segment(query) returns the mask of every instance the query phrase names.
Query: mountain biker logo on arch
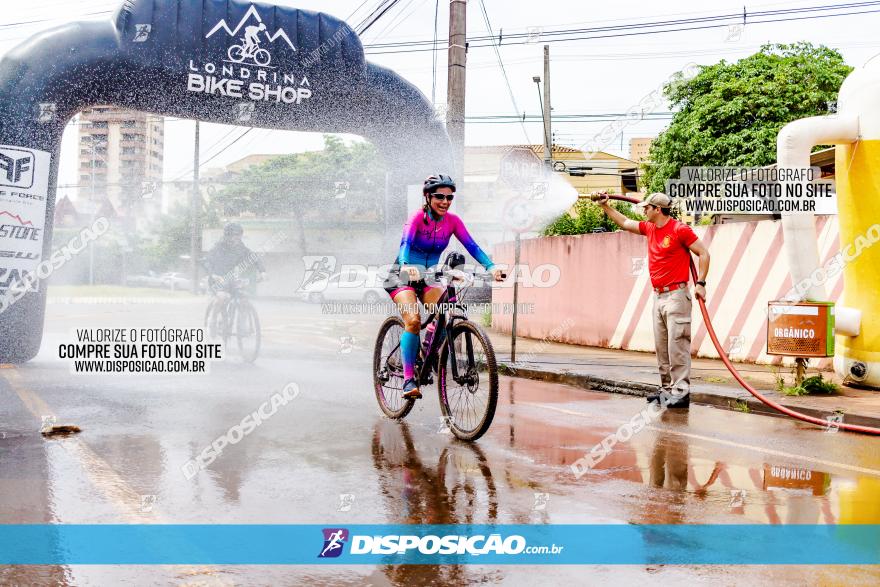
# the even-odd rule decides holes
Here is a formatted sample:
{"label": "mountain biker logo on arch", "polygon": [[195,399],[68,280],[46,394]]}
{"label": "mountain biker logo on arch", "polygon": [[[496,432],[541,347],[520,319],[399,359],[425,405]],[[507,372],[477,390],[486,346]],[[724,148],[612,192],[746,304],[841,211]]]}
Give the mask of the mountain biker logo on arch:
{"label": "mountain biker logo on arch", "polygon": [[[252,4],[233,28],[224,18],[211,28],[205,37],[218,45],[224,31],[227,37],[239,41],[228,46],[219,58],[224,63],[216,63],[211,60],[201,61],[204,53],[198,58],[188,60],[187,91],[228,97],[238,99],[245,98],[257,102],[272,102],[298,105],[312,97],[311,84],[303,70],[303,63],[297,59],[298,51],[283,27],[273,30],[264,21],[256,7]],[[287,54],[276,52],[274,56],[270,51],[278,48],[284,51],[284,43],[291,49]],[[218,53],[222,50],[218,47],[213,50]]]}
{"label": "mountain biker logo on arch", "polygon": [[284,40],[292,50],[297,51],[283,27],[270,34],[256,7],[252,5],[235,27],[231,29],[225,19],[221,19],[204,37],[209,38],[222,29],[230,36],[235,37],[243,31],[243,36],[239,38],[242,44],[232,44],[227,51],[228,60],[234,63],[248,63],[263,67],[268,67],[271,61],[271,53],[265,48],[261,47],[260,33],[262,33],[268,43],[273,43],[280,38]]}

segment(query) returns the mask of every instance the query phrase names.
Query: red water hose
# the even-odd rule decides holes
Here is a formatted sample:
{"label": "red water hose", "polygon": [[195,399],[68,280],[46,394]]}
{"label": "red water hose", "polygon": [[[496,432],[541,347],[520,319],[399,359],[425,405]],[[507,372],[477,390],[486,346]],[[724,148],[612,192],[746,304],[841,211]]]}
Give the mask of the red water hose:
{"label": "red water hose", "polygon": [[[784,414],[799,420],[825,427],[830,426],[828,421],[798,412],[781,405],[763,395],[746,382],[733,365],[723,350],[712,325],[704,300],[698,299],[701,312],[708,334],[722,361],[740,385],[760,401],[766,405]],[[876,435],[880,435],[880,428],[842,423],[836,424],[839,429],[854,432]],[[608,198],[631,203],[640,203],[639,199],[618,195],[608,195]],[[692,258],[690,258],[690,268],[694,281],[697,281],[697,271]]]}

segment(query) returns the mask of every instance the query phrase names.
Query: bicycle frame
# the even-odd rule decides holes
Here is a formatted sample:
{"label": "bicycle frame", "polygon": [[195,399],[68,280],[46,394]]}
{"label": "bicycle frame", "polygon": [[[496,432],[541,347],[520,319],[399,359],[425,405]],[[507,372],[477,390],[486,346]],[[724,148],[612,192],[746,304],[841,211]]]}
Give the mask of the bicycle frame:
{"label": "bicycle frame", "polygon": [[[439,354],[440,346],[444,340],[448,340],[454,328],[456,322],[469,319],[464,315],[465,307],[457,301],[457,293],[453,285],[449,285],[436,303],[437,305],[454,304],[454,308],[450,310],[438,311],[430,314],[420,326],[420,332],[433,322],[437,323],[432,340],[424,354],[421,366],[416,365],[416,380],[421,384],[431,383],[429,378],[434,362],[439,360]],[[452,358],[451,367],[453,380],[460,384],[455,345],[449,345],[449,351]],[[470,337],[466,337],[466,351],[469,364],[473,364],[473,344]],[[399,342],[396,347],[388,354],[392,356],[399,346]],[[460,310],[461,314],[454,312]]]}
{"label": "bicycle frame", "polygon": [[260,48],[258,44],[249,45],[245,38],[241,38],[243,51],[241,55],[245,58],[252,58],[255,52]]}
{"label": "bicycle frame", "polygon": [[[223,322],[224,330],[229,332],[232,326],[231,322],[232,318],[235,314],[235,308],[244,300],[248,298],[244,291],[244,287],[238,284],[235,279],[224,283],[226,284],[215,292],[215,300],[223,303],[218,309],[223,315]],[[229,297],[224,300],[218,296],[222,293]]]}

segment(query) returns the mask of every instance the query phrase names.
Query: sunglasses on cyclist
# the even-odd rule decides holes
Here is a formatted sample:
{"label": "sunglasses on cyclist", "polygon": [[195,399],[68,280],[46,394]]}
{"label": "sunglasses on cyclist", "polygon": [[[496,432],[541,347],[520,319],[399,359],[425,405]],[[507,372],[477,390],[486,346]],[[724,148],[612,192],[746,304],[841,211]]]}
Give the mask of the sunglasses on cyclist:
{"label": "sunglasses on cyclist", "polygon": [[440,200],[445,200],[450,202],[454,200],[455,196],[455,194],[446,194],[436,193],[432,193],[429,195],[433,198]]}

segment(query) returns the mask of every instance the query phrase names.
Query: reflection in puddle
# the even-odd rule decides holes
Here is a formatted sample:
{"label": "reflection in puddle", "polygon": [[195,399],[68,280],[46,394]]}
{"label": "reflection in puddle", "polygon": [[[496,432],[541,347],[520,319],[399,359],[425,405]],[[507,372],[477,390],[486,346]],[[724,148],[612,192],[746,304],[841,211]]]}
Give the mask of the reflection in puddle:
{"label": "reflection in puddle", "polygon": [[[374,427],[372,446],[373,461],[390,523],[417,524],[485,524],[498,522],[498,496],[493,476],[485,455],[477,445],[452,441],[438,449],[429,447],[416,448],[409,426],[404,422],[397,422],[382,419]],[[460,565],[410,565],[388,564],[379,566],[384,579],[394,585],[430,584],[453,585],[489,582],[496,573],[487,573]],[[370,578],[372,584],[377,584],[375,576]]]}
{"label": "reflection in puddle", "polygon": [[[711,459],[712,450],[702,450],[705,456],[689,456],[689,440],[681,435],[661,431],[656,433],[650,464],[649,485],[677,491],[680,498],[692,498],[709,503],[731,515],[745,517],[748,521],[775,524],[806,524],[839,523],[839,504],[841,496],[830,474],[787,463],[759,460],[749,465],[727,462],[719,454],[719,460]],[[674,428],[688,424],[688,412],[669,412],[663,414],[659,424],[663,427]],[[682,520],[665,520],[674,524]]]}
{"label": "reflection in puddle", "polygon": [[[594,395],[603,405],[615,403],[606,399],[614,396],[556,387],[550,402],[542,398],[547,393],[539,384],[507,381],[508,393],[501,396],[492,438],[526,454],[540,464],[564,468],[560,479],[567,484],[588,484],[593,491],[619,491],[620,485],[606,488],[612,480],[632,483],[648,489],[631,507],[628,521],[642,523],[712,523],[719,515],[749,523],[794,524],[880,523],[880,478],[855,473],[831,474],[826,471],[811,469],[800,462],[742,447],[726,446],[692,438],[691,413],[686,410],[667,410],[650,428],[617,445],[579,481],[570,472],[570,466],[613,433],[624,419],[618,412],[599,418],[583,408],[584,399],[593,404]],[[555,413],[576,415],[581,417],[556,417],[552,426],[546,425],[553,406],[569,403],[576,409],[556,408]],[[763,434],[762,425],[772,426],[773,420],[749,421],[757,436]],[[551,405],[551,411],[527,410],[523,407]],[[617,397],[617,405],[622,410],[632,410],[631,405]],[[708,415],[701,411],[700,416],[724,418],[724,413]]]}
{"label": "reflection in puddle", "polygon": [[478,445],[452,441],[438,450],[427,447],[420,450],[416,448],[407,423],[382,420],[375,425],[372,448],[374,466],[379,476],[379,482],[391,516],[390,523],[423,524],[451,524],[496,523],[498,514],[498,496],[493,476],[485,456]]}
{"label": "reflection in puddle", "polygon": [[[56,513],[56,488],[53,483],[53,469],[50,460],[50,450],[56,446],[43,440],[36,432],[39,422],[30,429],[16,430],[0,435],[0,515],[0,524],[43,524],[60,522]],[[0,565],[0,585],[56,585],[60,586],[73,584],[70,580],[68,568],[57,565]],[[18,421],[31,423],[29,418],[22,417]],[[58,548],[53,544],[52,549]]]}

